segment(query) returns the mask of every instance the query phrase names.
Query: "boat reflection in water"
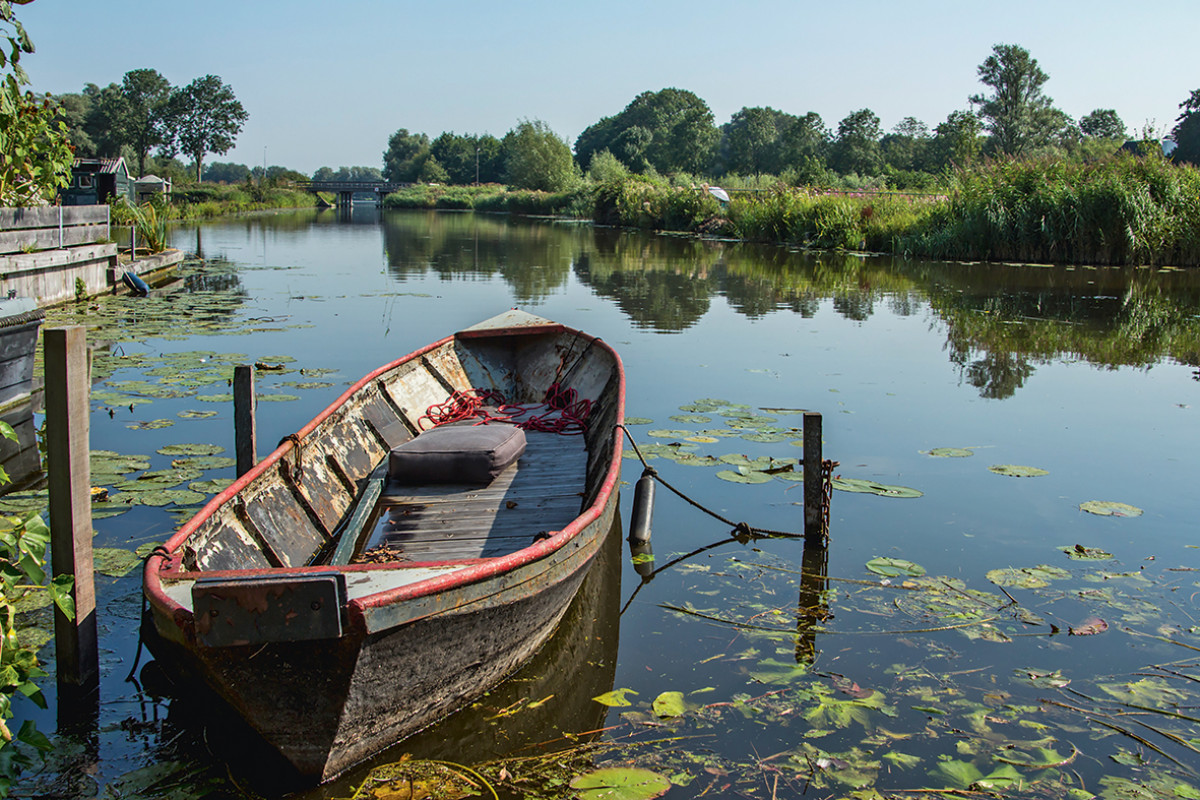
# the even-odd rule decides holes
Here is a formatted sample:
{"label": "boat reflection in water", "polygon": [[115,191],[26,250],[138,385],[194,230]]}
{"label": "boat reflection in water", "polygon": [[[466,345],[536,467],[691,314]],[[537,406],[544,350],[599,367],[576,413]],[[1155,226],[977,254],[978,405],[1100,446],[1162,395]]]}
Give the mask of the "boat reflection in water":
{"label": "boat reflection in water", "polygon": [[[406,753],[415,758],[447,760],[463,764],[479,763],[522,751],[522,755],[540,754],[561,747],[575,746],[602,727],[609,708],[591,699],[613,689],[618,649],[622,539],[620,518],[617,514],[579,591],[552,637],[524,667],[473,704],[400,742],[328,783],[314,788],[239,719],[204,694],[189,694],[193,687],[173,687],[173,697],[160,739],[166,743],[157,759],[197,758],[196,747],[208,747],[213,763],[227,763],[232,778],[269,797],[306,788],[298,797],[314,800],[349,796],[373,767],[400,760]],[[143,670],[143,680],[149,691],[163,678],[157,664],[151,661]],[[563,732],[586,735],[566,742]]]}

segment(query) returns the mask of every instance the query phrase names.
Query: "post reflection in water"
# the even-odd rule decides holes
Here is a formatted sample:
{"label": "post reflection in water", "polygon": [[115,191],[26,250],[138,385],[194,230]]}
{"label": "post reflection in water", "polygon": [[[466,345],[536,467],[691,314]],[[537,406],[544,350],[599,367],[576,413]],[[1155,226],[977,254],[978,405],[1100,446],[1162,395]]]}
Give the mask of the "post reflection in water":
{"label": "post reflection in water", "polygon": [[828,578],[828,549],[823,542],[805,539],[803,550],[798,605],[796,615],[797,634],[795,653],[796,663],[810,667],[815,661],[817,653],[816,640],[818,631],[831,616],[827,600]]}

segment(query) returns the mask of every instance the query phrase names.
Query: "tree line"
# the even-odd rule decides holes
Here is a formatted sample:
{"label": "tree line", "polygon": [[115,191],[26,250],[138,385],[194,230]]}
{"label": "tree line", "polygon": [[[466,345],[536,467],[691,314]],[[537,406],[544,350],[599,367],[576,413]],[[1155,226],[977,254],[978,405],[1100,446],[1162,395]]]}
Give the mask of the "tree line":
{"label": "tree line", "polygon": [[196,180],[202,178],[204,158],[210,154],[223,154],[232,148],[248,116],[231,87],[215,75],[202,76],[181,87],[175,87],[155,69],[143,68],[126,72],[121,82],[102,87],[90,82],[78,93],[55,96],[60,119],[66,128],[70,145],[80,157],[117,157],[130,152],[139,176],[145,175],[147,162],[152,151],[169,161],[182,154],[191,158]]}
{"label": "tree line", "polygon": [[[1128,140],[1128,128],[1115,109],[1096,109],[1076,121],[1056,106],[1045,90],[1049,77],[1028,50],[1017,45],[997,44],[976,70],[985,90],[968,98],[968,108],[954,111],[932,128],[910,115],[885,133],[879,117],[868,107],[851,112],[830,129],[816,112],[795,115],[769,107],[744,107],[719,127],[708,104],[693,92],[672,88],[640,93],[620,113],[603,118],[580,133],[572,149],[541,121],[525,121],[503,137],[443,133],[435,138],[401,129],[393,134],[384,153],[383,177],[393,181],[459,184],[501,182],[516,188],[566,190],[584,174],[603,176],[618,170],[642,174],[707,176],[777,176],[789,183],[804,185],[871,185],[913,189],[933,188],[952,165],[965,166],[981,158],[1050,156],[1088,160],[1113,153]],[[1173,131],[1178,160],[1200,162],[1200,93],[1197,89],[1185,103]],[[1145,130],[1142,139],[1158,139],[1153,131]]]}

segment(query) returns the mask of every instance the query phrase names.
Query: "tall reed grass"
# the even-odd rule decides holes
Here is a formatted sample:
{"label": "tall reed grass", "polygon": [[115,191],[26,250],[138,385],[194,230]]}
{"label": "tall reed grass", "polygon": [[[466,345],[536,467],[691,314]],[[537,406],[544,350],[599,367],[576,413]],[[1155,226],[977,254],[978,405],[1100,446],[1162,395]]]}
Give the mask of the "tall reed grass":
{"label": "tall reed grass", "polygon": [[1089,163],[1056,160],[999,162],[956,173],[948,202],[921,224],[901,237],[901,246],[912,253],[940,258],[1106,265],[1200,265],[1200,171],[1191,166],[1177,166],[1163,158],[1121,154]]}

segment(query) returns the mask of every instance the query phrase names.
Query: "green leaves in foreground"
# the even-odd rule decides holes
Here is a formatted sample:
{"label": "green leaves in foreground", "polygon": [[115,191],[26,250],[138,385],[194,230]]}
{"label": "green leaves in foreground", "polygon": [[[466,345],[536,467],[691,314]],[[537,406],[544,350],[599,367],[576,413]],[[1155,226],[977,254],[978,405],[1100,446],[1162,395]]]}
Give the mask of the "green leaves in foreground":
{"label": "green leaves in foreground", "polygon": [[646,769],[626,767],[616,767],[596,770],[579,776],[570,782],[570,786],[581,800],[651,800],[665,794],[672,787],[670,780],[659,774]]}

